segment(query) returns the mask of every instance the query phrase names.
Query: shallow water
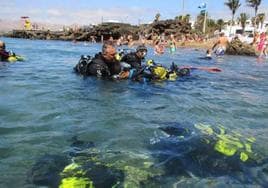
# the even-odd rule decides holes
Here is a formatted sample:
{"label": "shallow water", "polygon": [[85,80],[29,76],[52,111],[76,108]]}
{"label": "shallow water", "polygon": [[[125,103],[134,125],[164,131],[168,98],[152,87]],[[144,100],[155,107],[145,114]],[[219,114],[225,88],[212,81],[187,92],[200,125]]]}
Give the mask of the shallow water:
{"label": "shallow water", "polygon": [[[73,73],[72,69],[79,59],[81,54],[93,54],[102,48],[99,44],[90,44],[53,41],[40,41],[0,38],[5,41],[8,48],[26,58],[26,62],[8,63],[0,63],[0,83],[1,87],[0,96],[0,167],[2,174],[0,178],[0,187],[32,187],[31,183],[27,181],[27,174],[38,158],[46,154],[66,154],[70,149],[70,139],[75,136],[82,140],[94,142],[99,151],[103,153],[121,151],[120,155],[114,155],[110,158],[106,157],[108,161],[121,160],[128,161],[131,166],[139,167],[141,161],[159,164],[162,160],[156,157],[155,152],[162,152],[158,149],[152,149],[152,146],[166,136],[157,128],[175,123],[186,124],[206,123],[213,126],[220,124],[229,130],[233,130],[245,136],[252,136],[256,138],[253,149],[257,153],[263,158],[267,158],[268,154],[268,61],[258,62],[254,57],[227,56],[209,61],[201,60],[197,58],[205,54],[205,50],[183,49],[178,49],[174,55],[167,54],[163,56],[154,56],[151,48],[147,57],[168,66],[173,61],[179,65],[204,66],[215,66],[224,70],[219,73],[209,73],[205,71],[197,70],[193,71],[190,77],[180,79],[175,82],[145,83],[137,83],[129,81],[114,82],[81,77]],[[268,182],[267,172],[251,176],[251,181],[242,181],[227,171],[226,174],[199,176],[190,168],[186,170],[191,176],[187,177],[176,174],[164,174],[159,183],[166,187],[176,186],[181,187],[226,186],[226,182],[235,182],[237,186],[250,185],[263,186],[263,182]],[[260,166],[248,168],[252,173],[258,170]],[[174,169],[178,167],[174,165]]]}

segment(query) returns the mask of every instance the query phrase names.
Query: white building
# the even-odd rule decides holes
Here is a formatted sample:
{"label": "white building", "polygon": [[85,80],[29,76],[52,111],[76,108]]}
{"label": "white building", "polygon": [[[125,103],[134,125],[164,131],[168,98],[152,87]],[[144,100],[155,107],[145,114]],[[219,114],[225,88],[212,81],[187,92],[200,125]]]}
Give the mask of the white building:
{"label": "white building", "polygon": [[[227,25],[223,30],[226,36],[233,36],[237,34],[243,34],[241,24],[237,23],[236,22],[234,26]],[[251,20],[247,20],[246,23],[244,33],[244,35],[253,34],[255,28],[253,26]],[[264,21],[263,25],[261,26],[260,22],[259,24],[256,28],[256,31],[259,32],[267,32],[268,30],[268,21]]]}

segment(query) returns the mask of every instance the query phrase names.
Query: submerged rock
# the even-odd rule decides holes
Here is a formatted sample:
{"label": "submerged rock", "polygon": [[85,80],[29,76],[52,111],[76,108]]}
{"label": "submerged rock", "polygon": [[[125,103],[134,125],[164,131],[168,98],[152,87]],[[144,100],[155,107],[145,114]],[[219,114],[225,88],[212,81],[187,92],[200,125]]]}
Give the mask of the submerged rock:
{"label": "submerged rock", "polygon": [[124,174],[120,171],[112,168],[110,168],[102,164],[93,162],[89,160],[89,161],[84,160],[86,161],[74,162],[65,167],[61,174],[62,179],[60,185],[61,188],[67,188],[71,185],[78,185],[83,188],[90,187],[100,188],[105,187],[111,187],[116,186],[118,182],[122,182],[124,178]]}
{"label": "submerged rock", "polygon": [[38,159],[31,169],[28,174],[28,181],[33,184],[40,186],[48,186],[54,188],[58,187],[59,184],[61,180],[60,173],[65,167],[69,162],[68,158],[64,156],[54,155],[45,155]]}
{"label": "submerged rock", "polygon": [[71,147],[75,147],[81,149],[79,150],[90,148],[95,147],[95,146],[94,142],[90,141],[83,141],[78,139],[77,136],[74,136],[70,141],[72,142]]}
{"label": "submerged rock", "polygon": [[257,185],[261,186],[267,184],[267,174],[265,173],[267,169],[261,166],[268,164],[254,151],[253,145],[256,139],[243,136],[238,133],[224,129],[223,126],[213,126],[202,124],[193,125],[176,123],[170,123],[170,125],[158,128],[166,134],[157,139],[158,141],[153,143],[150,147],[154,158],[158,159],[158,164],[154,165],[165,169],[164,176],[189,177],[205,178],[214,177],[226,177],[242,184]]}

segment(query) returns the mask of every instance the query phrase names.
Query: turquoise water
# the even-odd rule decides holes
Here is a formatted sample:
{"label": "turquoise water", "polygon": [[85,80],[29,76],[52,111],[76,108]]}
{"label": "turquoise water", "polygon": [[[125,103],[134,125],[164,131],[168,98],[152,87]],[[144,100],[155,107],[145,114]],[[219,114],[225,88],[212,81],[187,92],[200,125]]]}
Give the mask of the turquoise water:
{"label": "turquoise water", "polygon": [[[155,169],[161,171],[161,177],[156,181],[158,186],[171,187],[211,186],[212,187],[236,185],[252,185],[261,187],[268,183],[268,169],[267,164],[268,148],[268,61],[258,62],[254,57],[227,56],[209,61],[197,59],[206,51],[190,49],[178,49],[176,53],[171,55],[153,56],[153,50],[149,49],[148,57],[167,66],[173,61],[179,65],[204,66],[215,66],[224,70],[219,73],[211,73],[199,70],[193,71],[190,77],[180,79],[175,82],[139,83],[128,81],[114,82],[81,77],[73,73],[72,69],[79,59],[81,54],[93,54],[101,50],[101,45],[52,41],[40,41],[0,38],[6,42],[7,48],[26,57],[26,62],[8,63],[0,63],[0,157],[0,167],[2,174],[0,178],[0,187],[35,187],[29,180],[28,173],[39,158],[47,154],[60,155],[67,155],[72,149],[70,139],[75,136],[86,142],[92,141],[106,162],[124,161],[130,166],[141,168],[142,164],[152,164]],[[214,126],[219,124],[224,125],[225,129],[238,132],[246,138],[252,136],[256,138],[252,148],[263,161],[257,165],[243,165],[243,170],[235,174],[231,171],[224,171],[219,174],[211,172],[199,165],[190,166],[197,161],[183,160],[183,165],[176,164],[167,166],[170,156],[176,157],[181,154],[175,147],[182,147],[179,142],[163,133],[159,128],[172,125],[186,127],[202,122]],[[191,127],[191,139],[200,136],[197,130]],[[178,173],[176,169],[184,170],[187,175]],[[193,148],[197,146],[188,141],[186,144]],[[169,157],[164,158],[165,153],[169,153]],[[153,184],[146,182],[145,187]],[[204,151],[204,155],[210,152]]]}

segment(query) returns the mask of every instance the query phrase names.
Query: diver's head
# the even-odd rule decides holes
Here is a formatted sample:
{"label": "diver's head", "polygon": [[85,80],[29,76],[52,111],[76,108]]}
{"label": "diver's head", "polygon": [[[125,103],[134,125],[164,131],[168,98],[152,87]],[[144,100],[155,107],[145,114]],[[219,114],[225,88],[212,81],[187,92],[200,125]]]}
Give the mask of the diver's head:
{"label": "diver's head", "polygon": [[142,59],[147,55],[147,49],[145,45],[141,45],[137,47],[136,52],[137,56]]}
{"label": "diver's head", "polygon": [[0,50],[5,50],[5,43],[2,41],[0,41]]}
{"label": "diver's head", "polygon": [[112,42],[108,42],[104,43],[104,44],[102,48],[102,52],[104,59],[108,61],[112,61],[115,60],[116,50]]}

